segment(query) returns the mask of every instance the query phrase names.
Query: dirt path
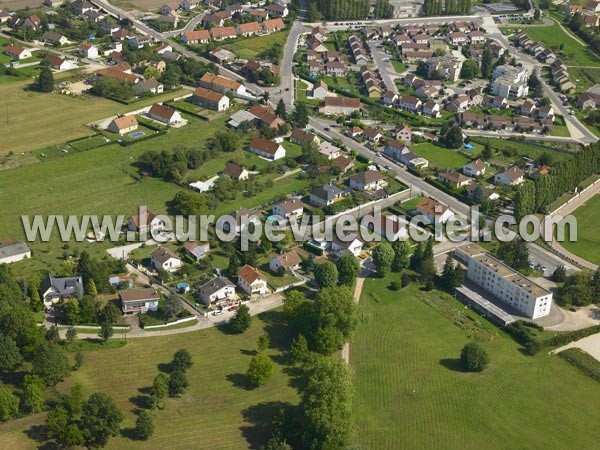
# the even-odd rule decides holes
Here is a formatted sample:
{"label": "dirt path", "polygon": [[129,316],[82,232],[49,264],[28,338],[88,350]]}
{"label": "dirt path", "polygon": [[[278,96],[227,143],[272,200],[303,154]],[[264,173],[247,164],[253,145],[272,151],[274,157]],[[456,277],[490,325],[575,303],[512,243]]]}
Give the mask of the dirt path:
{"label": "dirt path", "polygon": [[552,352],[554,354],[558,353],[569,348],[579,348],[589,354],[600,362],[600,333],[598,333],[584,338],[566,345],[557,349]]}
{"label": "dirt path", "polygon": [[[363,286],[366,276],[370,271],[364,268],[356,281],[354,292],[354,300],[357,305],[359,302]],[[350,345],[347,341],[344,345],[342,349],[342,358],[345,362],[349,364],[349,357]]]}

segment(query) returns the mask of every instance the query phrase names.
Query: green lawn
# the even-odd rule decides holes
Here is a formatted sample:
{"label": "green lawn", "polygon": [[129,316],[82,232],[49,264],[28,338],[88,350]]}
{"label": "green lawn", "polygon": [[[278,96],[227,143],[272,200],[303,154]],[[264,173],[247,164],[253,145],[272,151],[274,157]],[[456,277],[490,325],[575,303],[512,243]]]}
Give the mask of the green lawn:
{"label": "green lawn", "polygon": [[596,195],[579,208],[573,213],[577,220],[577,242],[565,242],[561,243],[566,249],[579,256],[595,264],[600,264],[600,236],[597,231],[598,224],[598,220],[600,216],[600,196]]}
{"label": "green lawn", "polygon": [[[568,65],[583,66],[600,66],[600,60],[590,50],[587,46],[583,46],[573,39],[561,29],[558,24],[546,27],[530,27],[525,30],[529,37],[533,40],[543,43],[559,53],[556,55]],[[559,50],[562,43],[563,49]]]}
{"label": "green lawn", "polygon": [[[474,449],[597,448],[597,438],[588,430],[596,425],[597,417],[589,412],[600,402],[600,392],[597,382],[585,376],[558,357],[545,354],[529,358],[521,353],[518,345],[448,296],[442,300],[436,293],[423,293],[413,285],[398,293],[387,289],[390,279],[400,279],[396,274],[384,280],[368,279],[365,284],[359,307],[361,320],[350,347],[350,362],[355,372],[356,397],[354,402],[355,442],[367,448],[382,450],[403,448],[424,449]],[[462,347],[475,332],[492,339],[483,344],[491,358],[491,366],[481,374],[462,373],[458,368],[458,358]]]}
{"label": "green lawn", "polygon": [[420,156],[429,160],[431,166],[446,169],[456,169],[462,167],[470,160],[456,151],[437,146],[431,143],[423,143],[411,146],[411,151]]}
{"label": "green lawn", "polygon": [[270,48],[274,43],[279,42],[283,47],[288,36],[288,31],[281,31],[269,35],[246,38],[241,38],[230,44],[223,45],[222,47],[233,51],[240,59],[255,59],[262,52]]}
{"label": "green lawn", "polygon": [[145,99],[130,105],[125,105],[102,98],[86,96],[75,98],[64,95],[54,94],[41,94],[24,90],[30,81],[21,81],[12,83],[0,84],[0,98],[2,98],[2,108],[0,108],[0,156],[9,152],[19,152],[46,147],[50,145],[61,143],[94,133],[86,124],[103,118],[137,109],[155,102],[165,100],[181,94],[180,90]]}
{"label": "green lawn", "polygon": [[[156,338],[128,339],[126,347],[84,353],[84,365],[57,389],[63,393],[75,382],[83,383],[86,396],[98,390],[110,395],[125,414],[122,429],[131,428],[134,424],[139,401],[145,397],[145,391],[139,391],[150,386],[160,364],[168,363],[177,349],[186,348],[191,353],[194,365],[187,373],[190,386],[182,398],[168,400],[166,408],[155,413],[155,434],[149,441],[143,442],[121,437],[111,438],[106,449],[154,449],[158,448],[181,449],[228,449],[259,448],[268,438],[270,423],[282,403],[296,404],[298,400],[296,392],[289,384],[289,378],[284,372],[287,359],[282,350],[286,348],[288,338],[279,313],[271,312],[262,316],[262,320],[254,319],[252,327],[242,335],[229,335],[216,328]],[[244,384],[244,374],[255,349],[258,336],[267,330],[273,343],[267,353],[275,362],[273,376],[263,387],[248,390]],[[26,430],[43,422],[43,417],[39,415],[29,419],[0,425],[0,440],[3,448],[20,449],[36,449],[40,444],[27,437]]]}
{"label": "green lawn", "polygon": [[600,84],[600,67],[596,68],[569,68],[570,77],[575,83],[577,88],[577,92],[586,92],[588,89],[597,84]]}
{"label": "green lawn", "polygon": [[402,73],[406,71],[407,70],[407,66],[405,64],[398,60],[393,59],[392,61],[391,59],[391,63],[397,73]]}
{"label": "green lawn", "polygon": [[307,99],[307,93],[308,85],[304,82],[299,80],[298,82],[297,80],[296,91],[296,97],[298,101],[306,101]]}

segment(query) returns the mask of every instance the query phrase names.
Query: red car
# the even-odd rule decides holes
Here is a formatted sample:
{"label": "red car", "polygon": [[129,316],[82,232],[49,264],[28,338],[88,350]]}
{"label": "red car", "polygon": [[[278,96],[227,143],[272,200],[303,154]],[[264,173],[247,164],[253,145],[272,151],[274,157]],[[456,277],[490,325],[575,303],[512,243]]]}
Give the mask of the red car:
{"label": "red car", "polygon": [[240,307],[236,305],[230,307],[229,306],[228,311],[235,311]]}

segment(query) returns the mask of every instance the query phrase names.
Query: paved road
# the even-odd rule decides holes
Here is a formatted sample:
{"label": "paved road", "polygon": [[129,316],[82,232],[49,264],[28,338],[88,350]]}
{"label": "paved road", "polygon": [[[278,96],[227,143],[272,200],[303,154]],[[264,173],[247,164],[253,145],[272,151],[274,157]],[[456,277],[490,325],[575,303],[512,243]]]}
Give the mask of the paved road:
{"label": "paved road", "polygon": [[496,131],[471,129],[464,129],[463,133],[468,136],[478,136],[504,139],[511,137],[525,138],[527,140],[555,142],[571,142],[576,141],[583,144],[588,143],[583,139],[574,139],[573,137],[555,136],[540,134],[530,133],[512,132],[504,131],[500,133]]}
{"label": "paved road", "polygon": [[419,18],[391,19],[373,20],[359,21],[361,20],[337,22],[336,21],[324,22],[317,22],[306,25],[313,27],[318,26],[322,26],[327,29],[332,31],[339,30],[343,30],[354,27],[368,26],[387,25],[395,26],[396,25],[406,26],[430,24],[443,24],[468,21],[477,23],[481,22],[481,15],[466,15],[464,16],[427,17]]}
{"label": "paved road", "polygon": [[370,49],[373,60],[378,68],[387,90],[390,90],[396,94],[398,94],[398,90],[394,80],[400,77],[398,73],[395,70],[390,61],[391,56],[386,54],[383,48],[378,47],[382,45],[380,41],[368,41],[368,45]]}
{"label": "paved road", "polygon": [[200,13],[195,16],[181,29],[173,30],[163,33],[164,34],[170,36],[174,36],[183,34],[183,33],[195,30],[196,26],[201,23],[204,17],[208,14],[208,10]]}

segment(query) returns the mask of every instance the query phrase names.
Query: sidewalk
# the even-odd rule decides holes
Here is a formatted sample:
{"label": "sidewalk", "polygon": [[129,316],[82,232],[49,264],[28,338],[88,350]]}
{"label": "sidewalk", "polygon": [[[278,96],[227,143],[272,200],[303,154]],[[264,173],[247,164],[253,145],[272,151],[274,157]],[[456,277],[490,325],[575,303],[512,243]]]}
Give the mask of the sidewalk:
{"label": "sidewalk", "polygon": [[[354,292],[354,300],[357,305],[360,300],[361,295],[364,282],[366,278],[371,271],[370,269],[363,267],[359,276],[356,281]],[[341,358],[349,365],[349,359],[350,343],[347,342],[343,345]]]}

